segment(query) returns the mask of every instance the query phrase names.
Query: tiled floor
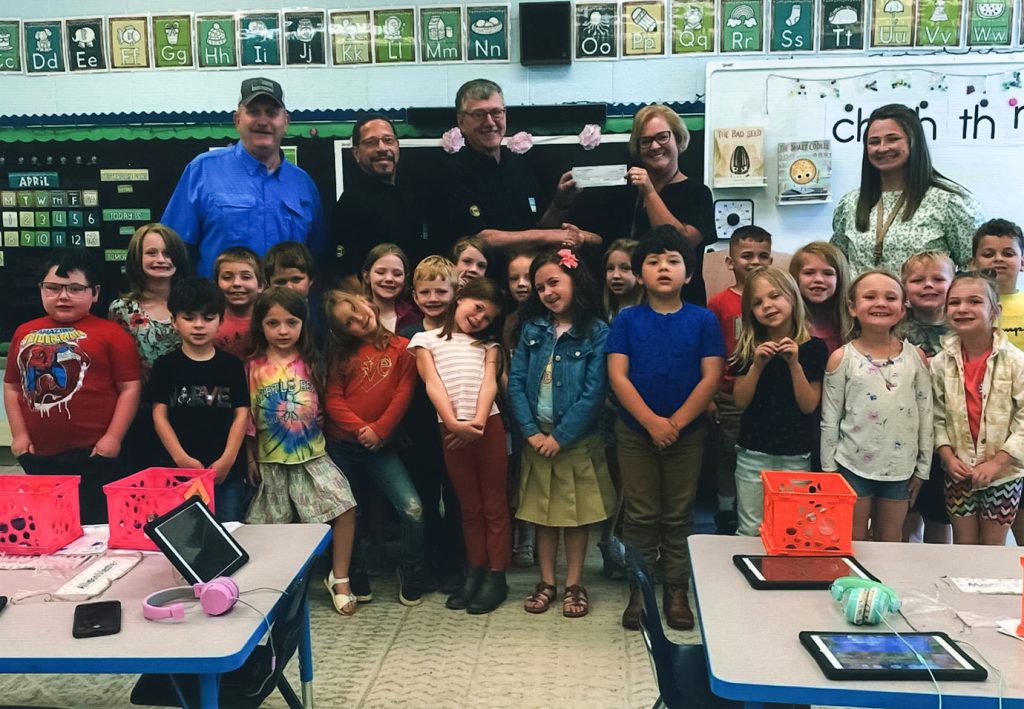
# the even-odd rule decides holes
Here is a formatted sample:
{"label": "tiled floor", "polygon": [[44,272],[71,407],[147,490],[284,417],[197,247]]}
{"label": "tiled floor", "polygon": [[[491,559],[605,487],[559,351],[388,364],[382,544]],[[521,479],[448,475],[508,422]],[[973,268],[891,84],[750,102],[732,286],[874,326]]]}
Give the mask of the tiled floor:
{"label": "tiled floor", "polygon": [[[317,706],[326,709],[385,707],[448,708],[557,707],[616,708],[653,706],[657,693],[640,634],[623,631],[618,621],[629,594],[624,583],[606,581],[600,574],[600,557],[596,550],[588,558],[587,580],[593,611],[583,619],[565,619],[556,604],[547,614],[533,615],[523,612],[521,601],[536,581],[535,570],[517,569],[510,573],[511,599],[495,613],[478,617],[445,609],[443,594],[429,595],[421,606],[407,609],[396,601],[396,583],[390,576],[374,580],[375,600],[349,619],[337,616],[321,583],[313,585],[310,592],[315,664],[314,694]],[[0,675],[0,699],[3,703],[103,709],[126,706],[135,676]],[[670,633],[677,642],[699,642],[698,633]],[[298,688],[297,659],[288,666],[293,687]],[[265,706],[286,707],[275,692]]]}

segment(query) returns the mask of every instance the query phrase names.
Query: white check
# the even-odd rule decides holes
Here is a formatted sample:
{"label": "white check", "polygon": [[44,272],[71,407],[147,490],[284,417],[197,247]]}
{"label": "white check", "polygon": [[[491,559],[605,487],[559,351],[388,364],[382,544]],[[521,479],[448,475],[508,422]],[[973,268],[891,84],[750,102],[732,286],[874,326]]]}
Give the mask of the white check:
{"label": "white check", "polygon": [[572,168],[572,175],[577,188],[617,186],[624,186],[627,169],[626,164],[578,167]]}

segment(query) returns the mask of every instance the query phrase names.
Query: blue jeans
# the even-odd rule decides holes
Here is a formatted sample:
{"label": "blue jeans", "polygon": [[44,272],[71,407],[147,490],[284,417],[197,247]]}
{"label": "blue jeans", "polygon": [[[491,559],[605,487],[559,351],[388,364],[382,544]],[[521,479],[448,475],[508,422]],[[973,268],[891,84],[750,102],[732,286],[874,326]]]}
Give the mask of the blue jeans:
{"label": "blue jeans", "polygon": [[247,513],[250,499],[250,491],[242,477],[235,475],[227,478],[223,483],[215,485],[215,504],[216,510],[215,517],[219,522],[244,521]]}
{"label": "blue jeans", "polygon": [[910,499],[910,493],[908,487],[910,479],[881,481],[873,479],[865,478],[837,463],[837,472],[845,478],[859,498],[876,498],[897,501],[905,501]]}
{"label": "blue jeans", "polygon": [[403,573],[414,574],[421,572],[424,555],[424,524],[421,500],[406,468],[396,452],[389,447],[372,453],[360,444],[343,441],[327,441],[327,452],[349,481],[357,501],[356,543],[353,548],[354,556],[359,546],[359,521],[364,489],[368,481],[372,481],[387,498],[399,516],[401,542],[400,563]]}

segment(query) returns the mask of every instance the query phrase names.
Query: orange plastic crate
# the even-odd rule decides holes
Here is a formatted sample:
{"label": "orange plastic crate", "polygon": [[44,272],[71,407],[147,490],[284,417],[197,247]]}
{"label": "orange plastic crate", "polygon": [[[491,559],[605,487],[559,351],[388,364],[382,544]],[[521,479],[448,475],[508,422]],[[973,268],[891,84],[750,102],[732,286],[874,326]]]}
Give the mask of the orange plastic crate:
{"label": "orange plastic crate", "polygon": [[122,549],[157,550],[156,545],[145,535],[144,527],[147,522],[173,509],[189,498],[197,494],[205,500],[210,508],[214,509],[215,470],[209,469],[154,468],[145,469],[137,473],[103,486],[107,498],[110,534],[109,547]]}
{"label": "orange plastic crate", "polygon": [[39,555],[53,553],[84,534],[81,526],[78,490],[81,477],[72,475],[2,475],[0,479],[0,553],[19,555]]}
{"label": "orange plastic crate", "polygon": [[852,534],[853,512],[857,496],[843,476],[837,473],[786,471],[762,471],[761,477],[764,488],[764,516],[761,528],[761,537],[767,553],[771,555],[835,555],[852,554]]}

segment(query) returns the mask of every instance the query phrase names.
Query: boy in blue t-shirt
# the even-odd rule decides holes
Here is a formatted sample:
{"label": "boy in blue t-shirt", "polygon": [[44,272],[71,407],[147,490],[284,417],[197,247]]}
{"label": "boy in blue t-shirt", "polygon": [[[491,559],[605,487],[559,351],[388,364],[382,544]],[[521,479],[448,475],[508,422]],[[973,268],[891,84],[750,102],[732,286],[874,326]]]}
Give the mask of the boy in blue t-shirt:
{"label": "boy in blue t-shirt", "polygon": [[[647,303],[623,310],[613,322],[606,344],[610,384],[618,400],[620,418],[615,427],[623,490],[623,540],[642,554],[645,566],[652,567],[660,556],[664,587],[663,608],[670,628],[689,629],[695,625],[687,597],[690,570],[686,539],[692,528],[693,509],[706,435],[706,410],[718,388],[725,367],[725,347],[717,319],[708,309],[682,302],[680,292],[689,279],[696,259],[692,249],[675,228],[666,225],[653,228],[633,252],[632,267],[647,291]],[[629,603],[622,617],[623,628],[638,630],[643,597],[633,583]]]}

